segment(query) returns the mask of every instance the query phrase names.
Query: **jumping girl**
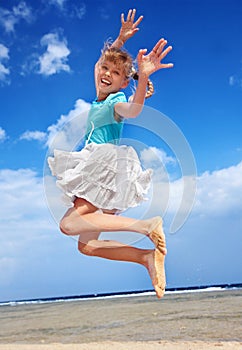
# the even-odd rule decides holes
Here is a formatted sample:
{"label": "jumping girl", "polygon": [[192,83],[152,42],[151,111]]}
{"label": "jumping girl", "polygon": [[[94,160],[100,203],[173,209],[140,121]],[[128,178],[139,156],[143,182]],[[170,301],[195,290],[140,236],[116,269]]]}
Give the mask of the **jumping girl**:
{"label": "jumping girl", "polygon": [[[131,57],[122,47],[125,43],[131,37],[139,30],[138,26],[144,17],[140,16],[135,22],[135,10],[130,10],[125,21],[123,13],[121,17],[121,27],[119,35],[113,43],[105,46],[99,59],[95,66],[96,99],[92,104],[87,120],[86,145],[81,151],[77,152],[54,151],[54,157],[49,157],[48,162],[53,175],[57,177],[57,184],[72,203],[72,207],[68,210],[60,222],[60,230],[67,235],[79,235],[78,250],[84,254],[114,260],[133,262],[143,265],[148,271],[158,299],[164,295],[166,282],[164,263],[166,252],[165,237],[162,228],[162,219],[158,217],[144,220],[140,220],[116,215],[128,208],[136,206],[143,200],[151,181],[151,169],[142,170],[136,151],[132,147],[118,144],[121,135],[123,124],[125,118],[136,118],[142,110],[146,98],[152,95],[153,87],[148,77],[159,69],[174,67],[171,63],[165,64],[161,62],[171,50],[171,46],[165,48],[167,41],[163,38],[158,41],[149,54],[146,49],[140,49],[137,58],[138,72],[134,74],[133,61]],[[115,241],[99,239],[100,232],[124,231],[135,232],[148,236],[154,244],[154,249],[140,249]],[[132,98],[127,101],[124,93],[120,91],[128,86],[133,75],[138,80],[137,86]]]}

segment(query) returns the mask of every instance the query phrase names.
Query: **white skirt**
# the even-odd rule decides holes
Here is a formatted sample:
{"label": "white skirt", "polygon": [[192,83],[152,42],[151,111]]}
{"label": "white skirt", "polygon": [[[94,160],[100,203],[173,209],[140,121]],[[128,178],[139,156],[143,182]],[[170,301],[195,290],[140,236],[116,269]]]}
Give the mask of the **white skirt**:
{"label": "white skirt", "polygon": [[89,143],[80,152],[69,152],[58,150],[54,150],[54,157],[48,157],[48,163],[53,176],[57,178],[56,185],[63,191],[65,203],[72,206],[74,201],[77,197],[85,199],[99,209],[114,210],[122,211],[128,208],[136,206],[145,199],[144,195],[146,194],[149,188],[151,181],[152,170],[148,169],[143,171],[137,154],[133,147],[124,145],[118,146],[110,143],[104,144]]}

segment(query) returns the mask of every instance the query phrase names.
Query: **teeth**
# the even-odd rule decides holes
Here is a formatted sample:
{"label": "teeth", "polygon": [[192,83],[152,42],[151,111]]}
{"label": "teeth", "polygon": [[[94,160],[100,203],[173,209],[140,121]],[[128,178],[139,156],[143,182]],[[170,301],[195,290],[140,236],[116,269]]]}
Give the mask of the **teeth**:
{"label": "teeth", "polygon": [[104,79],[101,79],[101,82],[107,84],[107,85],[111,85],[111,82],[108,81]]}

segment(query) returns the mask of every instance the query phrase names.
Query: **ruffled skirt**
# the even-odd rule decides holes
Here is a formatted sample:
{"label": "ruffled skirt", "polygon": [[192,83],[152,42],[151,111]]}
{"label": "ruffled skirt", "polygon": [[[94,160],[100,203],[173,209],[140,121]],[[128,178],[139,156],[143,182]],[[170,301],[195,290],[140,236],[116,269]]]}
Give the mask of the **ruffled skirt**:
{"label": "ruffled skirt", "polygon": [[99,209],[114,210],[122,211],[128,208],[136,206],[145,199],[144,195],[146,194],[149,188],[151,181],[152,169],[142,170],[139,159],[136,152],[133,147],[124,145],[118,146],[110,143],[104,144],[89,143],[80,152],[69,152],[58,150],[54,150],[54,157],[48,157],[48,163],[53,176],[57,178],[56,184],[62,190],[64,194],[63,198],[66,204],[72,206],[74,201],[77,197],[85,199]]}

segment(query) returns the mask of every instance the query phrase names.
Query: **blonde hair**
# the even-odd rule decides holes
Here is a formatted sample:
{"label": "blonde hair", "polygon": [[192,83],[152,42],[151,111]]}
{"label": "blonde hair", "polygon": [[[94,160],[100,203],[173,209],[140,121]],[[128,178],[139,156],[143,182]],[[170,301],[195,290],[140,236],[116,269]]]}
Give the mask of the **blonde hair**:
{"label": "blonde hair", "polygon": [[[134,80],[138,80],[138,77],[139,79],[138,73],[134,67],[133,59],[132,57],[126,50],[117,48],[118,47],[111,46],[111,42],[106,42],[102,51],[101,55],[100,60],[107,60],[114,63],[114,64],[118,66],[121,65],[124,71],[124,73],[127,79],[133,78]],[[149,78],[147,84],[147,89],[146,93],[145,98],[148,98],[152,96],[154,92],[154,88],[153,84]]]}
{"label": "blonde hair", "polygon": [[109,46],[111,45],[107,42],[104,46],[100,59],[103,60],[107,60],[113,63],[118,66],[122,66],[125,75],[128,80],[131,76],[133,64],[133,59],[132,57],[127,51],[119,49],[120,48]]}

